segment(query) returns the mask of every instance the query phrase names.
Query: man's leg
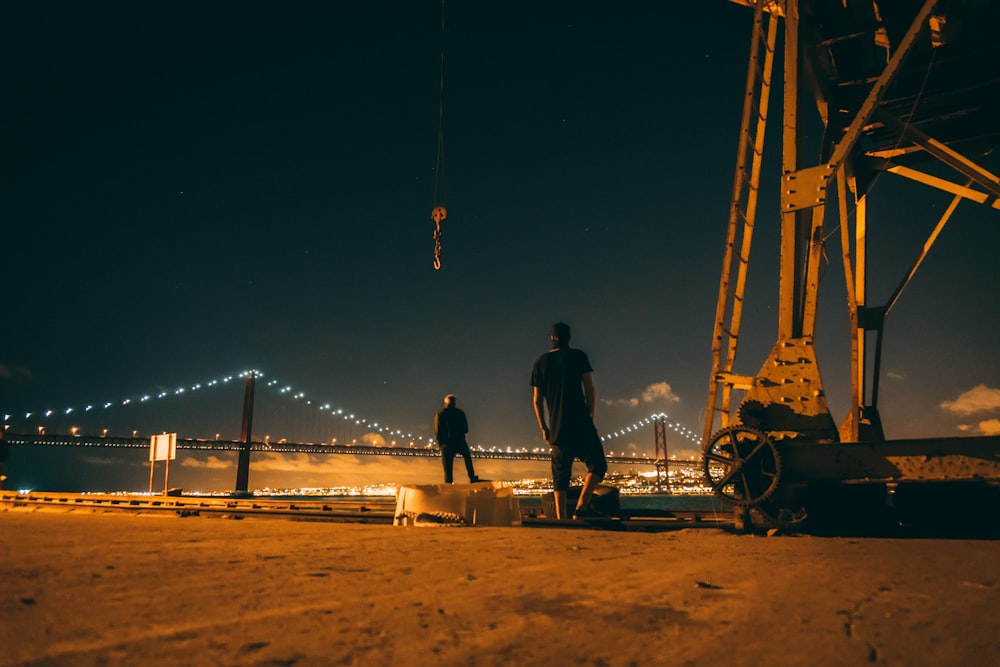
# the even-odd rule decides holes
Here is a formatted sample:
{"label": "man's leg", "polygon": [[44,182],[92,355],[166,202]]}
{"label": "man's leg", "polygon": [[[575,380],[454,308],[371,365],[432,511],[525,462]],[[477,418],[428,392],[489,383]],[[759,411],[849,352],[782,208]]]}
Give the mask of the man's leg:
{"label": "man's leg", "polygon": [[557,445],[552,445],[551,468],[553,481],[555,512],[557,520],[567,519],[567,496],[573,460],[573,455]]}
{"label": "man's leg", "polygon": [[444,473],[444,482],[447,484],[453,484],[453,461],[455,452],[449,448],[444,448],[442,451],[442,461]]}
{"label": "man's leg", "polygon": [[556,518],[557,520],[561,520],[567,518],[566,514],[567,512],[567,491],[554,491],[554,498]]}
{"label": "man's leg", "polygon": [[465,447],[461,452],[464,459],[468,477],[471,484],[479,480],[477,476],[476,476],[470,451],[468,447]]}
{"label": "man's leg", "polygon": [[596,489],[604,479],[608,466],[602,443],[595,429],[590,445],[583,460],[587,467],[588,471],[584,478],[584,484],[576,507],[577,511],[588,507]]}
{"label": "man's leg", "polygon": [[575,510],[579,510],[588,506],[596,489],[603,480],[603,476],[595,476],[592,472],[588,472],[584,478],[584,484]]}

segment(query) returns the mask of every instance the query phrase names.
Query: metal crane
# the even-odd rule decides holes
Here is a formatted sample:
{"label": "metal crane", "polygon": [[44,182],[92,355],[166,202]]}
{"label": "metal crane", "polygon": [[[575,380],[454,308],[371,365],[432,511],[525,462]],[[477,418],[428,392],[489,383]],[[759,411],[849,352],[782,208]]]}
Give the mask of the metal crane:
{"label": "metal crane", "polygon": [[[1000,482],[1000,437],[891,440],[885,438],[878,408],[880,367],[885,319],[960,202],[1000,209],[1000,178],[983,167],[983,159],[1000,141],[1000,80],[994,67],[1000,58],[1000,3],[981,0],[922,1],[876,0],[732,0],[753,9],[754,18],[737,162],[713,334],[712,365],[703,442],[704,470],[716,493],[736,506],[736,524],[788,525],[844,513],[858,493],[882,507],[886,495],[961,484],[992,493]],[[951,194],[952,200],[894,293],[883,303],[869,302],[867,232],[880,223],[867,215],[872,183],[887,172]],[[765,132],[771,115],[780,125],[780,183],[780,223],[778,340],[756,374],[740,374],[736,368],[753,234],[764,187]],[[832,237],[839,237],[850,326],[851,401],[849,413],[838,423],[830,413],[816,355],[816,318],[822,262]],[[771,89],[782,87],[780,114],[770,113]],[[944,178],[925,168],[929,163],[948,167],[951,178]],[[783,63],[784,72],[775,80],[775,60]],[[821,134],[804,129],[821,126]]]}

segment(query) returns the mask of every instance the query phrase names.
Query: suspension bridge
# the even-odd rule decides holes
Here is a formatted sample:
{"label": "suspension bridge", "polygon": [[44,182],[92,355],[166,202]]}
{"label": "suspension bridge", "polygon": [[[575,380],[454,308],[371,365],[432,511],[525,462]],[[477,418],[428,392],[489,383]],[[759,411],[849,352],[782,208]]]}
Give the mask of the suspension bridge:
{"label": "suspension bridge", "polygon": [[[5,441],[8,446],[29,447],[151,450],[151,437],[163,433],[176,433],[176,449],[189,452],[230,452],[238,455],[236,491],[246,491],[251,454],[305,454],[311,456],[343,455],[389,457],[434,458],[441,456],[432,437],[413,430],[407,430],[327,401],[316,401],[300,390],[256,370],[248,370],[170,389],[136,394],[113,400],[84,402],[59,408],[3,410]],[[700,442],[695,434],[663,413],[655,413],[602,435],[609,463],[665,470],[667,466],[698,466],[698,461],[666,459],[665,432],[671,431],[678,448],[695,449]],[[476,459],[514,461],[549,461],[550,448],[470,443]],[[638,453],[627,445],[650,426],[655,426],[657,442],[664,441],[654,455]],[[236,399],[243,387],[243,414],[240,432],[236,434]]]}
{"label": "suspension bridge", "polygon": [[[168,390],[132,394],[123,398],[78,403],[60,408],[33,409],[20,406],[0,406],[9,443],[106,447],[149,446],[149,435],[175,431],[186,448],[228,450],[249,443],[259,451],[338,453],[349,444],[354,452],[363,447],[375,454],[386,454],[434,446],[434,438],[343,407],[336,407],[332,401],[317,401],[292,385],[269,377],[259,370],[245,370],[204,381],[184,385]],[[602,434],[607,449],[660,420],[685,446],[700,447],[700,437],[665,413],[658,412]],[[238,388],[250,375],[265,392],[256,391],[252,408],[252,433],[235,433],[236,418],[220,416],[233,413]],[[512,444],[477,446],[478,452],[534,458],[539,449]]]}

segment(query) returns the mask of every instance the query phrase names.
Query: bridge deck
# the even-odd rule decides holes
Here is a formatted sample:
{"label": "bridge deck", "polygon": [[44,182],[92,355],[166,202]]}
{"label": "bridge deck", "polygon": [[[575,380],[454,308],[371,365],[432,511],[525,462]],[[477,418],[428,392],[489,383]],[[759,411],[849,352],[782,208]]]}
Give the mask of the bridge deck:
{"label": "bridge deck", "polygon": [[[433,447],[385,446],[303,443],[276,443],[255,441],[250,443],[250,452],[301,453],[327,455],[348,454],[358,456],[401,456],[434,458],[440,456],[440,451]],[[5,441],[10,446],[38,446],[149,449],[150,441],[148,437],[112,437],[57,435],[7,434]],[[474,458],[490,459],[550,461],[550,452],[519,449],[472,449]],[[240,441],[177,438],[177,450],[225,451],[238,452],[246,446]],[[634,456],[612,455],[608,457],[609,463],[652,466],[657,464],[657,459],[646,456]],[[701,466],[700,460],[672,460],[668,460],[669,466]]]}

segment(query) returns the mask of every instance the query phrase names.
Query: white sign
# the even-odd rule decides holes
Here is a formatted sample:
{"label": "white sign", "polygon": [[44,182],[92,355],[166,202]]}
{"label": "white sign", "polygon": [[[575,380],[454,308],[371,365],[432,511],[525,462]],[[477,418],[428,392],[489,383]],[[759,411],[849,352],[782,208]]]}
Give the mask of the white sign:
{"label": "white sign", "polygon": [[150,455],[149,461],[167,461],[176,459],[176,433],[165,433],[151,436]]}

